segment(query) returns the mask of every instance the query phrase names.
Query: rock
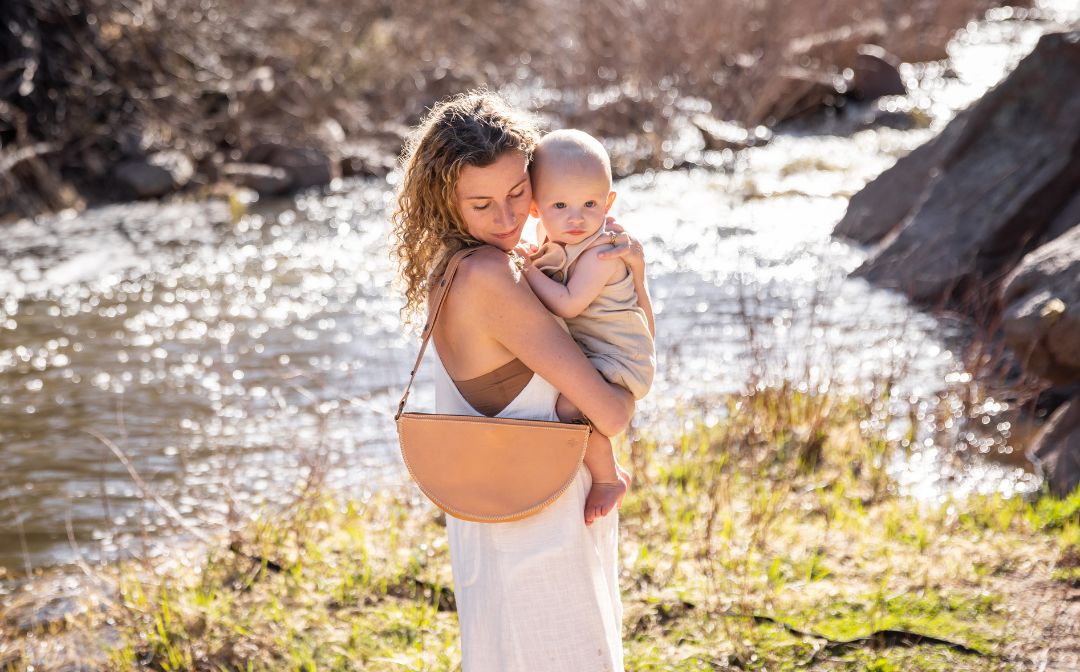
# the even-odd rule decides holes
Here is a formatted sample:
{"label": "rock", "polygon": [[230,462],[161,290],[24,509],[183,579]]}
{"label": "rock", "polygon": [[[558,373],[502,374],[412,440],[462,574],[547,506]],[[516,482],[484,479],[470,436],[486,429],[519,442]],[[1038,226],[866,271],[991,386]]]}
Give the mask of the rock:
{"label": "rock", "polygon": [[100,148],[96,147],[88,147],[80,151],[79,156],[79,160],[85,168],[88,174],[96,178],[102,178],[106,176],[109,170],[109,165]]}
{"label": "rock", "polygon": [[393,170],[411,131],[410,127],[393,120],[377,124],[373,123],[366,108],[362,105],[340,102],[337,106],[340,114],[348,123],[348,137],[353,139],[345,141],[339,144],[340,167],[342,177],[363,176],[381,177]]}
{"label": "rock", "polygon": [[859,128],[890,128],[900,130],[909,130],[926,126],[926,118],[906,109],[887,109],[878,105],[874,105],[859,114],[858,118]]}
{"label": "rock", "polygon": [[1053,220],[1049,226],[1044,240],[1052,240],[1063,234],[1073,228],[1080,225],[1080,190]]}
{"label": "rock", "polygon": [[338,166],[326,153],[316,147],[294,147],[272,142],[265,142],[255,145],[246,153],[244,163],[264,164],[285,170],[291,180],[288,189],[301,189],[307,187],[325,185],[338,176]]}
{"label": "rock", "polygon": [[273,195],[285,193],[291,188],[292,178],[284,169],[262,164],[238,163],[226,163],[219,168],[219,177],[226,178],[239,185],[253,189],[262,195]]}
{"label": "rock", "polygon": [[173,177],[177,189],[187,184],[194,175],[194,167],[191,160],[183,153],[176,151],[163,151],[152,154],[149,158],[149,164],[167,169]]}
{"label": "rock", "polygon": [[1040,466],[1049,488],[1055,496],[1064,497],[1074,490],[1080,482],[1080,399],[1074,399],[1058,408],[1035,437],[1029,453]]}
{"label": "rock", "polygon": [[[875,194],[900,193],[894,206],[885,209],[885,222],[871,224],[875,231],[859,236],[873,239],[894,227],[898,213],[906,211],[896,233],[888,238],[855,273],[880,285],[899,289],[925,304],[957,297],[978,303],[992,295],[993,283],[1044,240],[1051,222],[1080,189],[1080,87],[1080,31],[1043,35],[1035,48],[1008,77],[947,128],[940,146],[922,153],[910,174],[903,169],[888,171],[871,184]],[[866,196],[858,203],[853,198],[853,208],[866,207]],[[852,233],[849,221],[839,231]]]}
{"label": "rock", "polygon": [[1080,396],[1080,380],[1066,385],[1054,385],[1040,391],[1033,401],[1031,414],[1036,418],[1044,420],[1056,410],[1069,401]]}
{"label": "rock", "polygon": [[726,149],[736,151],[750,147],[763,145],[772,140],[773,134],[766,126],[758,126],[752,129],[748,129],[736,123],[722,121],[705,114],[697,114],[692,117],[691,122],[701,131],[705,144],[705,150],[722,151]]}
{"label": "rock", "polygon": [[1003,283],[1000,300],[1003,306],[1002,326],[1006,342],[1019,357],[1025,369],[1054,383],[1060,384],[1080,380],[1080,226],[1075,226],[1070,231],[1029,253]]}
{"label": "rock", "polygon": [[864,244],[877,243],[891,233],[914,211],[921,200],[936,170],[963,127],[967,117],[967,112],[961,112],[940,134],[903,157],[852,197],[844,216],[834,229],[833,234]]}
{"label": "rock", "polygon": [[152,141],[145,129],[140,126],[128,124],[121,127],[113,132],[113,139],[122,156],[136,159],[143,157],[151,145]]}
{"label": "rock", "polygon": [[4,219],[22,212],[46,209],[57,211],[69,208],[84,209],[87,205],[73,184],[66,180],[56,171],[51,168],[42,156],[33,156],[14,164],[7,176],[0,174],[0,219]]}
{"label": "rock", "polygon": [[872,100],[889,95],[905,95],[907,91],[899,72],[900,60],[877,45],[864,44],[859,47],[853,61],[851,78],[848,84],[847,96],[862,101]]}
{"label": "rock", "polygon": [[399,144],[393,151],[387,144],[376,139],[369,139],[345,144],[341,146],[340,172],[343,177],[361,176],[366,177],[383,177],[396,167],[397,156],[401,149]]}
{"label": "rock", "polygon": [[145,159],[138,159],[126,161],[118,165],[114,171],[115,178],[123,185],[141,198],[157,197],[173,191],[187,184],[195,172],[190,160],[183,153],[172,151],[163,151],[151,155]]}
{"label": "rock", "polygon": [[772,125],[837,100],[840,93],[832,76],[815,72],[804,68],[784,68],[766,82],[760,91],[756,92],[754,104],[747,117],[751,125]]}

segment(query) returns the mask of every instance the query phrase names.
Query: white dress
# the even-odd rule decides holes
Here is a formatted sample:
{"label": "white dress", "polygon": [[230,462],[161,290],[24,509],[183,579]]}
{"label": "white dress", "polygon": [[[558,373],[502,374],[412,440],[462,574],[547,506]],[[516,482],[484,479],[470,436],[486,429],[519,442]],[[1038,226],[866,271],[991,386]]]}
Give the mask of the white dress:
{"label": "white dress", "polygon": [[[558,500],[536,515],[518,521],[503,523],[475,523],[447,516],[448,539],[461,638],[463,672],[623,672],[623,658],[621,636],[622,606],[618,583],[617,541],[618,510],[596,520],[590,527],[584,524],[584,502],[592,481],[588,469],[582,464],[573,483]],[[536,373],[523,390],[497,417],[556,420],[555,402],[559,392]],[[437,413],[480,415],[464,399],[433,350]]]}

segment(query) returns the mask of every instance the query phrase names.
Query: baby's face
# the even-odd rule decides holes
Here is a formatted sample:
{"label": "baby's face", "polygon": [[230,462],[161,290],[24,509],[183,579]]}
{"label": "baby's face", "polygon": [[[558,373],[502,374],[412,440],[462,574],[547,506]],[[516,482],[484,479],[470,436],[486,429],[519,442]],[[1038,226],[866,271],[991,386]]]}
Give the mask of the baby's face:
{"label": "baby's face", "polygon": [[601,228],[615,195],[607,177],[603,172],[578,166],[567,165],[544,170],[533,183],[534,206],[532,214],[540,218],[550,239],[556,243],[571,244],[583,241]]}

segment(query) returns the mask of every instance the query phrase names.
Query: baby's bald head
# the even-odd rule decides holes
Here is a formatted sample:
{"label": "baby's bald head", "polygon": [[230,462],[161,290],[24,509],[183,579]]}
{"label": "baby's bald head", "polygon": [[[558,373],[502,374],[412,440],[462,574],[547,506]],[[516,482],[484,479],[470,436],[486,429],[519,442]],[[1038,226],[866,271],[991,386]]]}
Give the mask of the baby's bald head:
{"label": "baby's bald head", "polygon": [[564,129],[551,132],[543,137],[536,146],[530,168],[534,189],[542,189],[546,181],[566,173],[585,173],[598,176],[602,175],[610,187],[612,181],[610,162],[607,152],[599,141],[585,132],[574,129]]}

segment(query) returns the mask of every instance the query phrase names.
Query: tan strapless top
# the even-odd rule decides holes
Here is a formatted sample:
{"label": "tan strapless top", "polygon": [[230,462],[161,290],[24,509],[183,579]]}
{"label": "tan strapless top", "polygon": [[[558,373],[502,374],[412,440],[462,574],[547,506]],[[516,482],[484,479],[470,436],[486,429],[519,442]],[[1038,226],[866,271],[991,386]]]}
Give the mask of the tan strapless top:
{"label": "tan strapless top", "polygon": [[463,397],[476,411],[490,417],[496,415],[509,405],[527,386],[535,373],[520,360],[516,358],[496,369],[471,379],[453,381]]}

